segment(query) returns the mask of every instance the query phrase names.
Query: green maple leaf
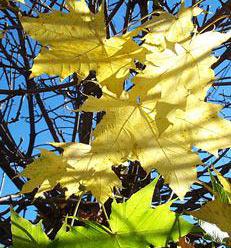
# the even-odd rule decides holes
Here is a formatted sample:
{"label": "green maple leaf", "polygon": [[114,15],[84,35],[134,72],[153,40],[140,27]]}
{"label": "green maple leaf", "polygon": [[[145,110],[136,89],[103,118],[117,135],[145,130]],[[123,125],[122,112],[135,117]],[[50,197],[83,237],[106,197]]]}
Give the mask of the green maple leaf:
{"label": "green maple leaf", "polygon": [[43,231],[41,222],[37,223],[39,224],[34,225],[29,221],[21,217],[13,211],[11,211],[11,227],[13,243],[13,248],[22,248],[20,247],[27,248],[45,248],[50,243],[49,239]]}
{"label": "green maple leaf", "polygon": [[49,241],[42,229],[41,223],[34,225],[28,221],[20,217],[13,212],[11,216],[12,222],[13,247],[27,247],[72,248],[90,248],[94,247],[107,248],[109,247],[114,248],[134,248],[147,247],[152,244],[156,247],[163,247],[170,241],[177,241],[180,237],[184,236],[190,232],[198,231],[199,230],[172,211],[170,209],[171,201],[159,206],[155,208],[150,207],[154,188],[158,180],[157,177],[154,181],[133,195],[130,199],[123,203],[119,203],[113,202],[111,215],[109,221],[110,229],[98,224],[87,221],[84,226],[72,227],[68,233],[66,230],[67,225],[64,225],[58,233],[54,241]]}
{"label": "green maple leaf", "polygon": [[66,232],[64,228],[59,232],[56,238],[56,248],[62,248],[68,247],[77,248],[90,248],[94,247],[107,248],[109,247],[114,248],[133,248],[148,247],[148,245],[152,244],[156,247],[161,247],[166,245],[170,240],[177,241],[179,237],[186,235],[194,229],[194,226],[185,221],[175,213],[170,210],[170,206],[173,202],[168,202],[155,208],[151,208],[151,201],[154,188],[157,182],[157,179],[136,193],[126,202],[121,204],[114,201],[112,205],[112,211],[109,222],[111,230],[90,222],[87,222],[85,226],[77,227],[72,228],[70,232]]}

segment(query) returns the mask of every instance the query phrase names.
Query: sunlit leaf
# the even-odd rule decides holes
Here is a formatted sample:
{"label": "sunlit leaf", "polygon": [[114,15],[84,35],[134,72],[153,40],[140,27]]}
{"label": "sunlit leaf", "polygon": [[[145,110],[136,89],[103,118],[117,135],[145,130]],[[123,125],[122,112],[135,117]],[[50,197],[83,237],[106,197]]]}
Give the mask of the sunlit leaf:
{"label": "sunlit leaf", "polygon": [[26,32],[35,39],[41,42],[44,47],[34,61],[32,69],[33,76],[38,76],[44,73],[51,75],[58,75],[64,78],[75,72],[82,78],[86,78],[90,70],[95,70],[98,80],[102,85],[107,84],[109,88],[116,93],[120,93],[123,89],[123,83],[129,74],[129,69],[135,68],[134,59],[141,59],[145,57],[144,49],[140,47],[134,42],[129,34],[118,37],[119,36],[106,39],[106,32],[104,18],[104,13],[102,9],[96,14],[92,14],[89,10],[84,0],[78,2],[68,1],[70,12],[66,13],[55,11],[48,14],[40,14],[39,18],[22,17],[22,24]]}
{"label": "sunlit leaf", "polygon": [[188,223],[169,209],[171,204],[171,202],[162,205],[155,208],[151,208],[151,201],[155,184],[158,180],[154,180],[153,182],[133,195],[127,202],[121,204],[113,202],[112,207],[112,211],[109,222],[111,230],[103,228],[98,225],[87,222],[85,226],[71,228],[71,232],[66,232],[64,228],[58,233],[57,238],[58,240],[57,247],[89,248],[95,246],[104,248],[113,247],[111,248],[130,247],[136,248],[145,247],[152,244],[156,247],[164,247],[168,241],[177,241],[181,235],[183,236],[194,230],[194,226]]}
{"label": "sunlit leaf", "polygon": [[29,221],[21,217],[16,213],[13,211],[11,211],[11,229],[13,242],[13,246],[11,247],[17,248],[21,247],[28,248],[32,248],[30,247],[37,248],[43,248],[47,247],[50,242],[49,239],[44,232],[40,221],[38,224],[34,225]]}
{"label": "sunlit leaf", "polygon": [[192,21],[193,16],[198,16],[203,10],[198,7],[185,8],[182,3],[180,10],[176,16],[161,11],[157,11],[153,13],[153,18],[149,21],[143,24],[140,28],[147,28],[151,31],[144,37],[145,42],[145,46],[150,47],[150,49],[153,45],[160,50],[166,49],[166,41],[176,43],[182,42],[186,40],[191,36],[194,29],[194,25]]}
{"label": "sunlit leaf", "polygon": [[[192,147],[191,142],[178,126],[170,125],[166,117],[155,122],[158,113],[164,111],[164,106],[158,110],[156,110],[158,95],[147,97],[141,92],[139,100],[133,98],[125,97],[118,98],[108,93],[104,94],[101,99],[96,99],[90,96],[81,109],[85,111],[106,111],[106,114],[94,132],[95,140],[92,144],[93,149],[103,137],[110,137],[104,144],[108,149],[114,152],[118,149],[123,152],[121,159],[121,163],[124,158],[140,161],[143,168],[149,173],[154,167],[163,175],[166,181],[175,192],[182,198],[189,189],[190,185],[196,180],[196,171],[192,168],[200,162],[199,157],[191,151]],[[163,134],[158,126],[164,126],[166,122],[166,129]],[[106,154],[99,150],[100,153],[104,154],[105,158],[112,156],[112,152]]]}
{"label": "sunlit leaf", "polygon": [[133,78],[133,82],[136,84],[134,88],[135,92],[147,92],[147,94],[151,94],[154,86],[158,87],[161,92],[161,99],[169,103],[182,105],[179,107],[184,107],[184,104],[188,95],[193,94],[202,100],[206,97],[207,90],[215,78],[214,72],[211,67],[217,60],[215,57],[210,55],[212,49],[217,47],[230,38],[231,33],[227,34],[212,31],[197,35],[183,44],[179,44],[177,43],[168,47],[164,51],[160,51],[154,47],[156,46],[150,46],[151,54],[147,54],[146,59],[146,68]]}
{"label": "sunlit leaf", "polygon": [[[43,184],[43,188],[44,187],[48,190],[50,190],[56,186],[65,173],[67,173],[68,169],[71,169],[71,166],[64,161],[61,157],[52,152],[48,151],[44,149],[41,149],[41,156],[37,159],[31,164],[26,167],[20,175],[21,176],[26,177],[32,179],[25,183],[21,192],[22,193],[26,193],[31,192],[34,188],[38,187]],[[46,188],[45,186],[46,183]]]}
{"label": "sunlit leaf", "polygon": [[[36,197],[40,196],[45,192],[53,189],[58,183],[67,190],[65,194],[67,198],[73,194],[79,194],[83,191],[89,191],[101,202],[105,202],[112,194],[113,186],[120,185],[120,181],[111,168],[111,167],[119,162],[117,157],[119,153],[114,152],[110,158],[105,158],[105,153],[110,152],[105,149],[104,154],[98,154],[96,149],[91,151],[91,146],[79,143],[51,143],[52,145],[64,149],[63,156],[59,156],[47,150],[43,150],[39,159],[35,160],[35,162],[28,166],[24,170],[20,175],[31,179],[24,184],[21,194],[31,192],[34,188],[38,187],[38,191]],[[97,148],[101,151],[103,149]]]}

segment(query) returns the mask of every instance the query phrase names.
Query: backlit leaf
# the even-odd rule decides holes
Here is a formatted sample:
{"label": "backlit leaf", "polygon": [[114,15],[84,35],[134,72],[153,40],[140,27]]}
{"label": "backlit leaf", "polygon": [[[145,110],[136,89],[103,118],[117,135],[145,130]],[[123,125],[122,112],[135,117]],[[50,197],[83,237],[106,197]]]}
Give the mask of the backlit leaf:
{"label": "backlit leaf", "polygon": [[13,242],[13,246],[11,247],[18,248],[22,248],[20,247],[29,248],[45,248],[50,243],[49,239],[44,232],[40,221],[38,224],[34,225],[29,221],[21,217],[16,213],[13,211],[11,211],[11,229]]}
{"label": "backlit leaf", "polygon": [[112,248],[131,247],[135,248],[146,247],[152,244],[156,247],[164,247],[168,241],[177,241],[181,235],[183,236],[194,230],[194,226],[188,223],[169,209],[172,202],[169,202],[155,208],[156,209],[151,208],[151,201],[155,185],[158,180],[154,180],[153,182],[133,195],[126,203],[119,203],[113,202],[112,207],[112,212],[110,216],[109,222],[111,230],[99,226],[99,225],[87,222],[85,226],[71,228],[71,232],[66,232],[65,229],[60,230],[56,238],[58,239],[57,244],[57,248],[62,247],[83,248],[90,248],[94,246],[105,248],[112,247]]}
{"label": "backlit leaf", "polygon": [[123,83],[129,74],[129,69],[135,68],[134,59],[141,59],[145,57],[144,49],[140,47],[134,42],[129,34],[118,37],[119,36],[106,39],[106,33],[103,10],[100,10],[96,15],[87,10],[87,6],[84,0],[79,1],[68,1],[70,12],[64,13],[56,11],[46,14],[40,14],[39,18],[22,17],[22,24],[26,32],[35,39],[41,42],[44,47],[34,61],[34,65],[32,69],[33,76],[38,76],[44,73],[51,75],[58,75],[64,78],[75,72],[82,78],[86,78],[91,70],[95,70],[98,80],[102,85],[107,84],[109,88],[118,94],[123,90]]}

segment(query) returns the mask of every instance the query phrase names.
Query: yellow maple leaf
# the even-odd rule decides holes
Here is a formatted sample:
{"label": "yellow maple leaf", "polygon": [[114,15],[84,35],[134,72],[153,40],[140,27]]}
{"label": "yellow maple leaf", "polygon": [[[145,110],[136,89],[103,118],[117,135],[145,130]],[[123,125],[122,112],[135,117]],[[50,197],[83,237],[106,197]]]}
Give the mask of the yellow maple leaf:
{"label": "yellow maple leaf", "polygon": [[[160,28],[153,21],[146,24],[152,31],[141,48],[132,39],[133,32],[119,37],[105,38],[105,27],[102,10],[96,15],[91,14],[83,0],[79,2],[70,0],[66,3],[71,13],[54,12],[47,14],[41,14],[38,19],[26,17],[22,19],[25,30],[44,45],[50,46],[48,50],[45,46],[36,59],[32,70],[34,75],[39,75],[44,72],[65,77],[76,71],[80,77],[85,78],[91,70],[95,70],[99,82],[103,85],[107,85],[112,92],[104,90],[104,96],[100,99],[89,97],[80,111],[107,111],[105,115],[94,132],[95,139],[90,146],[77,143],[70,143],[52,144],[63,149],[63,161],[71,166],[57,180],[62,186],[67,188],[67,195],[78,192],[80,185],[84,185],[99,201],[104,202],[111,193],[112,187],[119,184],[119,180],[111,169],[112,165],[120,164],[128,159],[140,161],[144,169],[149,172],[154,168],[158,169],[173,190],[182,198],[196,179],[195,165],[201,162],[198,157],[192,150],[193,145],[216,155],[217,150],[230,146],[230,130],[231,125],[228,121],[220,119],[217,114],[221,107],[203,102],[208,85],[215,77],[211,66],[217,59],[210,55],[212,49],[218,46],[229,38],[230,34],[222,34],[214,31],[201,34],[196,34],[190,38],[194,27],[191,20],[193,15],[197,15],[201,10],[197,8],[185,9],[183,6],[177,18],[162,13],[159,20]],[[120,95],[123,89],[122,83],[129,73],[129,69],[134,68],[134,59],[141,59],[146,56],[146,68],[134,78],[135,85],[128,94],[124,92]],[[49,190],[51,186],[48,177],[43,178],[31,185],[41,185],[40,191]],[[157,40],[151,41],[152,35]],[[147,56],[146,48],[150,50]]]}
{"label": "yellow maple leaf", "polygon": [[[196,179],[196,173],[193,167],[200,162],[198,156],[191,151],[191,147],[180,133],[175,132],[175,127],[169,126],[167,130],[160,135],[158,128],[155,122],[157,101],[159,97],[158,93],[155,100],[154,96],[150,97],[144,96],[141,91],[139,102],[136,98],[123,97],[119,98],[107,91],[100,100],[90,96],[80,111],[106,111],[106,114],[98,125],[94,133],[95,139],[92,145],[93,149],[96,143],[105,136],[110,137],[108,141],[104,140],[104,146],[113,151],[119,148],[125,152],[121,158],[121,162],[125,158],[139,160],[144,169],[149,173],[153,168],[157,168],[176,193],[182,198],[188,190],[190,186]],[[110,157],[110,154],[105,154],[106,157]]]}
{"label": "yellow maple leaf", "polygon": [[153,168],[157,168],[176,193],[182,198],[196,177],[194,166],[200,163],[198,156],[191,151],[194,146],[217,155],[217,150],[231,146],[231,142],[229,138],[231,134],[231,123],[217,116],[218,113],[222,106],[204,102],[193,95],[188,96],[184,111],[177,105],[173,105],[159,100],[159,94],[148,96],[141,91],[138,99],[130,96],[122,97],[119,98],[104,89],[104,95],[100,100],[90,96],[80,110],[87,111],[106,111],[106,114],[96,128],[94,132],[95,140],[92,145],[104,136],[109,136],[110,140],[104,140],[104,145],[110,149],[113,150],[119,146],[121,150],[126,151],[122,156],[132,159],[136,159],[140,161],[144,169],[148,172]]}
{"label": "yellow maple leaf", "polygon": [[[230,38],[231,33],[225,34],[213,31],[196,35],[190,40],[182,44],[175,43],[174,49],[167,48],[163,51],[159,51],[158,49],[154,49],[151,54],[147,54],[146,59],[146,68],[137,75],[132,81],[136,84],[134,88],[136,93],[142,91],[149,93],[148,91],[156,85],[160,88],[162,100],[172,104],[179,104],[183,107],[188,95],[193,94],[202,100],[205,98],[207,90],[215,78],[214,72],[211,67],[217,60],[215,57],[210,55],[212,49],[218,46]],[[173,88],[173,83],[174,85],[174,91]]]}
{"label": "yellow maple leaf", "polygon": [[105,150],[104,154],[100,148],[101,153],[97,153],[97,147],[95,151],[91,151],[91,147],[92,146],[80,143],[52,143],[52,145],[63,149],[63,155],[59,156],[47,150],[41,149],[41,156],[30,165],[29,164],[19,176],[30,178],[30,180],[25,183],[20,193],[28,193],[37,187],[38,191],[34,197],[39,197],[45,192],[51,190],[59,183],[62,187],[66,189],[65,195],[67,198],[74,194],[78,195],[82,192],[91,191],[98,201],[104,203],[112,194],[112,190],[114,186],[120,186],[120,180],[112,170],[111,166],[118,163],[115,152],[111,153],[110,159],[105,158],[105,152],[107,155],[109,151]]}
{"label": "yellow maple leaf", "polygon": [[149,28],[150,32],[144,37],[145,42],[145,46],[152,49],[153,46],[157,47],[160,50],[164,50],[166,47],[166,41],[176,43],[182,42],[188,39],[191,35],[194,29],[194,25],[192,21],[193,16],[199,15],[203,10],[198,7],[185,8],[182,4],[177,16],[171,15],[165,12],[157,11],[153,13],[153,18],[149,21],[143,24],[139,29]]}
{"label": "yellow maple leaf", "polygon": [[[230,147],[231,145],[230,134],[231,136],[231,122],[221,118],[217,116],[222,107],[221,105],[217,105],[210,103],[205,102],[190,94],[187,99],[186,106],[185,110],[177,109],[174,111],[169,113],[166,117],[171,124],[176,128],[176,132],[180,132],[180,135],[184,136],[187,141],[198,148],[209,152],[214,155],[218,156],[218,150]],[[159,125],[162,126],[161,122]]]}
{"label": "yellow maple leaf", "polygon": [[56,186],[62,177],[67,171],[69,169],[71,169],[71,166],[64,161],[61,157],[51,152],[44,149],[41,149],[41,156],[37,159],[31,164],[27,166],[27,167],[18,175],[32,179],[25,183],[22,189],[21,193],[26,193],[31,192],[34,188],[38,187],[44,183],[45,180],[46,182],[46,187],[50,190]]}
{"label": "yellow maple leaf", "polygon": [[[120,163],[121,157],[119,149],[112,151],[107,147],[104,146],[105,142],[104,136],[103,139],[97,141],[94,147],[85,144],[79,143],[51,143],[53,146],[60,147],[64,150],[63,157],[73,170],[70,170],[69,173],[64,174],[61,180],[59,181],[61,185],[67,189],[66,196],[68,197],[72,194],[76,194],[79,190],[79,186],[86,188],[86,191],[90,191],[96,198],[100,202],[105,202],[112,194],[112,190],[114,186],[120,186],[120,180],[113,171],[111,167],[116,164]],[[108,142],[110,137],[106,137]]]}
{"label": "yellow maple leaf", "polygon": [[[108,88],[120,94],[123,89],[123,83],[129,74],[129,69],[135,68],[134,59],[141,59],[145,56],[144,52],[145,50],[137,45],[129,34],[118,37],[112,37],[106,40],[106,34],[103,9],[94,15],[89,10],[84,0],[79,2],[67,1],[70,13],[64,13],[56,11],[46,14],[40,14],[39,18],[22,17],[22,24],[25,31],[35,39],[41,42],[43,46],[49,46],[49,48],[43,47],[39,55],[35,58],[32,70],[33,76],[38,76],[43,73],[51,75],[58,75],[64,78],[75,72],[82,78],[86,78],[90,70],[95,70],[98,80],[102,85],[107,84]],[[110,78],[110,82],[106,81]]]}

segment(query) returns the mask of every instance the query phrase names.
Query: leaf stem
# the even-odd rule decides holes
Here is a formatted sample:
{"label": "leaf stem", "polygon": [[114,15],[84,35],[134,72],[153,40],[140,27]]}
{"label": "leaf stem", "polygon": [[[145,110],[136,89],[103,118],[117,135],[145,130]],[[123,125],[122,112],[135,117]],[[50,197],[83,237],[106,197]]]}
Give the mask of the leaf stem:
{"label": "leaf stem", "polygon": [[109,218],[106,211],[104,204],[99,203],[101,204],[100,205],[102,209],[105,216],[106,220],[108,223],[109,225]]}
{"label": "leaf stem", "polygon": [[[78,211],[82,198],[82,197],[84,193],[82,193],[79,197],[78,201],[74,210],[73,217],[76,217]],[[71,225],[70,224],[71,228],[74,224],[75,218],[72,218]]]}

